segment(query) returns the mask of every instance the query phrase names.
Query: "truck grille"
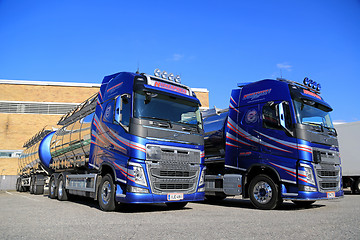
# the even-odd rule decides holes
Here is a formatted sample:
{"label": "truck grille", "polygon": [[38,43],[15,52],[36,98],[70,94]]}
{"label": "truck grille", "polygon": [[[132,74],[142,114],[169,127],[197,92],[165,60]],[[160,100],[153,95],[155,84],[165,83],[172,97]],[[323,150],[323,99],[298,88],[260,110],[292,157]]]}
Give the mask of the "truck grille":
{"label": "truck grille", "polygon": [[[196,190],[200,169],[200,151],[182,148],[171,148],[168,146],[155,146],[160,148],[161,155],[157,156],[157,160],[149,158],[147,153],[147,169],[150,181],[152,192],[156,194],[164,194],[172,192],[186,193],[187,194],[194,193]],[[147,145],[147,150],[151,147],[155,145]]]}
{"label": "truck grille", "polygon": [[335,191],[339,191],[340,189],[340,167],[339,165],[331,164],[327,164],[322,163],[318,164],[314,165],[316,171],[317,179],[317,184],[319,187],[319,191],[322,192]]}
{"label": "truck grille", "polygon": [[337,187],[337,183],[330,183],[322,182],[324,183],[320,183],[320,187],[323,189],[332,189]]}
{"label": "truck grille", "polygon": [[339,172],[335,171],[319,170],[318,172],[318,176],[321,177],[335,177],[339,174],[337,173]]}

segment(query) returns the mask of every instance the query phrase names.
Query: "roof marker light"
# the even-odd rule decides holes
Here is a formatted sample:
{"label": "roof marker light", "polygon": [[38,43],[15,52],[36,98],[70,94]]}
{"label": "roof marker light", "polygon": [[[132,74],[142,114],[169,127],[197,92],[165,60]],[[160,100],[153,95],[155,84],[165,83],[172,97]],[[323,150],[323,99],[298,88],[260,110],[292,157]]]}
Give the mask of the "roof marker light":
{"label": "roof marker light", "polygon": [[175,82],[177,83],[181,83],[181,78],[178,74],[175,78]]}
{"label": "roof marker light", "polygon": [[161,77],[165,79],[167,78],[168,74],[166,71],[164,71],[161,73]]}
{"label": "roof marker light", "polygon": [[174,81],[175,79],[175,77],[173,73],[170,73],[168,77],[168,78],[170,81]]}
{"label": "roof marker light", "polygon": [[157,69],[154,70],[154,74],[156,77],[160,77],[161,73],[161,70],[157,68]]}
{"label": "roof marker light", "polygon": [[321,85],[322,84],[318,83],[316,89],[318,91],[322,90],[321,89]]}
{"label": "roof marker light", "polygon": [[321,86],[320,83],[316,83],[318,82],[312,80],[307,77],[305,77],[303,81],[304,85],[317,91],[320,91],[321,90]]}
{"label": "roof marker light", "polygon": [[304,85],[308,86],[309,84],[309,78],[307,77],[305,77],[303,81]]}

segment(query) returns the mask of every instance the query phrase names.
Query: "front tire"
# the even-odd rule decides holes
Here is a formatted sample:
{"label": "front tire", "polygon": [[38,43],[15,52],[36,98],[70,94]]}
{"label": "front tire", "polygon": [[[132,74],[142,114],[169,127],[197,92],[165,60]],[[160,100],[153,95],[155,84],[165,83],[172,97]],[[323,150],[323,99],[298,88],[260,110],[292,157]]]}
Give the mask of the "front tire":
{"label": "front tire", "polygon": [[100,184],[99,186],[98,195],[98,199],[100,208],[104,211],[113,211],[116,209],[115,194],[115,184],[114,184],[112,176],[110,174],[106,174],[102,179]]}
{"label": "front tire", "polygon": [[261,174],[251,180],[249,187],[249,194],[251,202],[255,207],[264,210],[271,210],[275,208],[282,203],[279,194],[278,186],[269,176]]}

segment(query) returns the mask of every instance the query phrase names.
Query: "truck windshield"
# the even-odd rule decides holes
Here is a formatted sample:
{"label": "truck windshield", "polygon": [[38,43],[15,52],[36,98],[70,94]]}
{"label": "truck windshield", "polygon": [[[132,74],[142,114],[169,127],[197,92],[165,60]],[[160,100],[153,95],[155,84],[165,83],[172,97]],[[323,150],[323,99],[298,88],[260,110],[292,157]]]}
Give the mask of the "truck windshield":
{"label": "truck windshield", "polygon": [[188,101],[182,99],[167,95],[149,92],[140,91],[135,93],[134,106],[134,118],[145,118],[157,120],[162,120],[180,124],[189,125],[189,126],[202,128],[202,121],[199,107],[197,103]]}
{"label": "truck windshield", "polygon": [[320,125],[324,127],[332,129],[334,128],[332,122],[330,115],[330,113],[331,109],[314,101],[303,99],[295,99],[294,102],[295,109],[296,113],[297,121],[302,124],[315,125]]}

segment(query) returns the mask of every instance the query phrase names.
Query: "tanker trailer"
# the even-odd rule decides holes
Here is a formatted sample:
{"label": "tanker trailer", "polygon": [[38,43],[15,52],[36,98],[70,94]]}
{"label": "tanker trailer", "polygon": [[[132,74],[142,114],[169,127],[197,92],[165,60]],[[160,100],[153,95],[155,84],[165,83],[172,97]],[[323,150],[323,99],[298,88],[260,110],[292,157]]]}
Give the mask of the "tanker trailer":
{"label": "tanker trailer", "polygon": [[18,166],[19,176],[16,183],[16,190],[21,192],[28,191],[32,194],[44,194],[44,188],[47,186],[49,178],[53,171],[49,166],[51,161],[50,148],[50,141],[55,132],[54,133],[53,128],[45,127],[28,141],[24,145],[23,147],[26,148],[18,160]]}

